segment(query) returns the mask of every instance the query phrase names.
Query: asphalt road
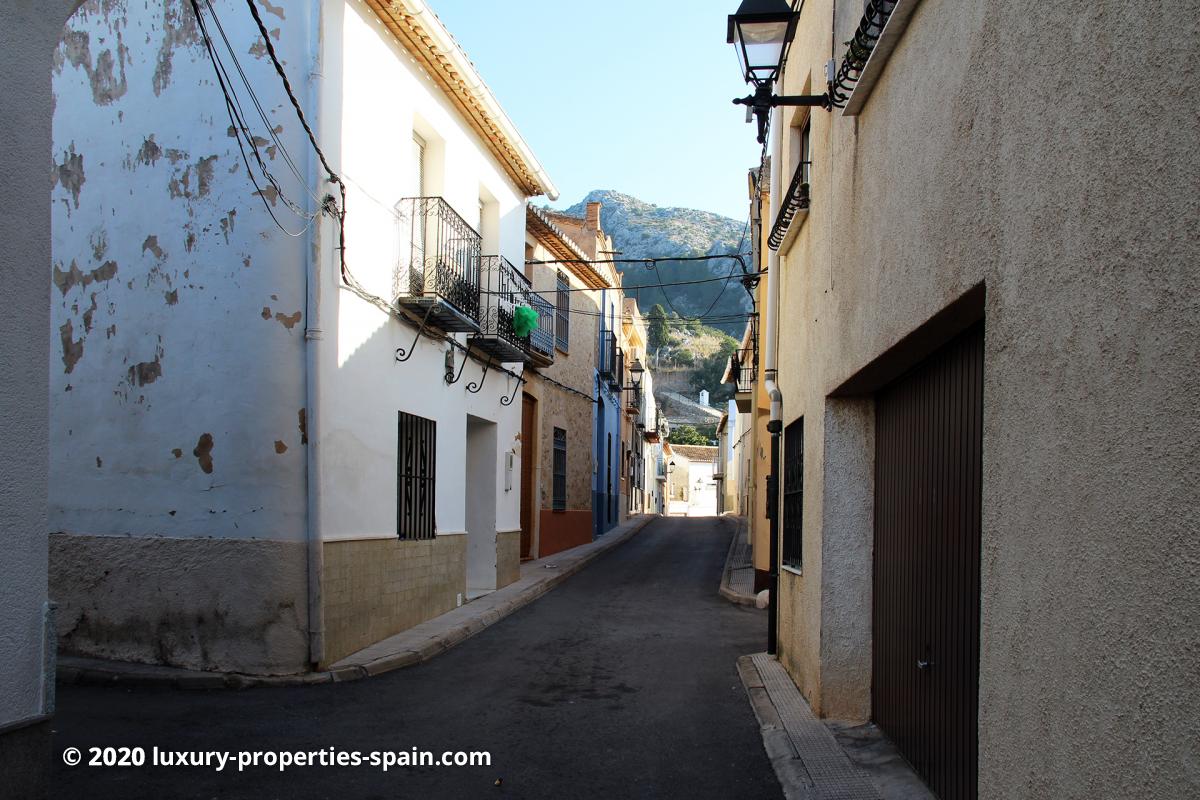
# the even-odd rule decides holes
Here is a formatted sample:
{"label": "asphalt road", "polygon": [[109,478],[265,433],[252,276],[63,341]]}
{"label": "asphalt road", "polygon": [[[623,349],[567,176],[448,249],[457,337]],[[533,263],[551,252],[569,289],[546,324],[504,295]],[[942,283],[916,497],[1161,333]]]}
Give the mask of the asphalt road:
{"label": "asphalt road", "polygon": [[[764,798],[782,795],[735,668],[736,657],[764,649],[765,612],[731,605],[716,594],[732,530],[713,519],[667,518],[652,523],[630,541],[604,555],[546,596],[428,663],[357,682],[309,687],[200,692],[150,688],[59,687],[53,798],[452,798]],[[408,751],[489,751],[492,766],[379,768],[368,766],[249,767],[240,774],[232,763],[220,772],[210,767],[87,767],[88,747],[123,747],[174,751]],[[67,767],[60,756],[68,746],[83,750],[85,765]]]}

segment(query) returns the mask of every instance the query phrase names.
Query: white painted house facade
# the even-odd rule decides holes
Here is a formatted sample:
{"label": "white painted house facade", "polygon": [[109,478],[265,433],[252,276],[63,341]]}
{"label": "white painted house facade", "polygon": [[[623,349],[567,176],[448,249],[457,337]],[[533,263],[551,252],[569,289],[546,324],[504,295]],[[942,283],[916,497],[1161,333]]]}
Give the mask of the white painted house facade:
{"label": "white painted house facade", "polygon": [[[516,579],[519,572],[520,397],[521,346],[503,328],[522,289],[505,283],[524,256],[526,200],[556,191],[461,49],[421,0],[381,4],[327,0],[260,6],[267,42],[244,4],[222,0],[205,23],[246,119],[247,137],[236,137],[201,34],[187,4],[119,9],[91,1],[69,22],[57,58],[51,373],[51,590],[66,652],[214,670],[283,674],[333,664],[342,657]],[[272,46],[337,181],[332,181],[301,126],[267,49]]]}

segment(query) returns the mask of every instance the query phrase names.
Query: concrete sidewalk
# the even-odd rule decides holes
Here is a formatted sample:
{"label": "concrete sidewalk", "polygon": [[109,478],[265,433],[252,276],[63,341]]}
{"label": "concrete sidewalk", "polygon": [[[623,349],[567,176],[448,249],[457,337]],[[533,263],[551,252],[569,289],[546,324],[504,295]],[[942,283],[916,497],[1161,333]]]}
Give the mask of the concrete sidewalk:
{"label": "concrete sidewalk", "polygon": [[872,723],[857,724],[818,719],[777,658],[764,653],[739,658],[736,666],[759,723],[764,747],[788,800],[936,800],[882,732]]}
{"label": "concrete sidewalk", "polygon": [[752,550],[747,534],[748,523],[745,517],[733,515],[726,515],[721,518],[732,523],[735,533],[730,545],[719,591],[722,597],[736,604],[754,606],[757,598],[753,590],[754,580],[754,570],[752,558]]}
{"label": "concrete sidewalk", "polygon": [[59,656],[57,678],[59,683],[101,685],[166,685],[186,689],[209,689],[307,685],[351,681],[424,662],[442,653],[533,601],[582,569],[595,558],[627,541],[659,515],[644,514],[633,518],[592,542],[542,559],[521,564],[521,576],[516,582],[361,650],[333,664],[328,670],[281,676],[260,676],[235,673],[205,672],[168,667],[72,656]]}

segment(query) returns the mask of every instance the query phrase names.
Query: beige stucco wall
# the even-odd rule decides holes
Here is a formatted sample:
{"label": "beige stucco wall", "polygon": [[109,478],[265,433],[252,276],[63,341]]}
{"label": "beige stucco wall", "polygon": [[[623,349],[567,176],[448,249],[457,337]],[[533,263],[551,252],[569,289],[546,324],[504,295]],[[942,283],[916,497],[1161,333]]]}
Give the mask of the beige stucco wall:
{"label": "beige stucco wall", "polygon": [[[780,611],[782,660],[820,713],[836,715],[861,709],[870,670],[848,677],[844,658],[862,645],[861,619],[846,619],[833,601],[833,566],[859,579],[871,553],[864,543],[831,551],[837,529],[830,498],[851,495],[866,466],[832,457],[847,441],[825,399],[838,385],[978,283],[986,286],[979,796],[992,798],[1122,796],[1174,798],[1198,786],[1192,731],[1200,700],[1194,676],[1198,627],[1197,489],[1196,354],[1200,349],[1198,213],[1195,98],[1200,87],[1193,61],[1197,2],[1175,8],[1035,2],[980,4],[922,1],[862,114],[855,119],[813,110],[812,208],[782,266],[781,373],[785,422],[805,417],[805,575],[785,577]],[[824,60],[841,55],[862,7],[846,6],[831,37],[831,2],[806,3],[784,92],[820,85]]]}
{"label": "beige stucco wall", "polygon": [[326,649],[326,663],[332,663],[360,649],[455,608],[460,594],[466,592],[466,534],[438,535],[430,540],[403,540],[396,538],[336,541],[324,543],[325,572],[324,589]]}
{"label": "beige stucco wall", "polygon": [[256,674],[285,674],[303,671],[307,666],[307,561],[305,543],[214,538],[135,537],[56,534],[50,537],[50,597],[58,604],[57,623],[60,647],[64,653],[203,670],[228,671]]}

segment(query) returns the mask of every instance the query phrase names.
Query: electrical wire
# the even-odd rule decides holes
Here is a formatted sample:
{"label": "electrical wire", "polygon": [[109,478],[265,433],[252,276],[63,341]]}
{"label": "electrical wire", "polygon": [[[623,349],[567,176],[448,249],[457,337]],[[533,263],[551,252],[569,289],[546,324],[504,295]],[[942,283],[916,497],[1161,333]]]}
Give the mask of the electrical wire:
{"label": "electrical wire", "polygon": [[[258,115],[284,162],[308,195],[319,206],[321,200],[308,186],[307,177],[295,163],[286,145],[282,140],[261,103],[238,58],[218,16],[212,4],[212,0],[205,0],[206,5],[246,91],[250,98]],[[283,196],[282,190],[259,155],[257,143],[247,127],[243,126],[242,131],[245,136],[266,176],[280,193],[280,197],[297,215],[309,218],[315,217],[316,213],[310,214]],[[235,91],[233,95],[242,119],[246,118]],[[224,71],[228,79],[228,70]]]}
{"label": "electrical wire", "polygon": [[330,165],[323,151],[320,147],[300,105],[281,62],[277,55],[268,30],[260,15],[254,0],[247,0],[247,4],[263,39],[268,54],[283,83],[284,89],[307,136],[312,147],[326,171],[329,181],[338,187],[340,196],[340,205],[328,196],[322,204],[323,208],[337,220],[339,231],[339,242],[338,246],[340,266],[340,270],[344,280],[348,280],[348,272],[345,255],[345,235],[346,185]]}
{"label": "electrical wire", "polygon": [[[217,53],[203,16],[200,11],[197,0],[190,0],[191,5],[218,83],[223,95],[227,113],[237,141],[240,153],[247,169],[247,174],[267,212],[277,227],[288,236],[297,237],[304,234],[307,229],[296,232],[289,231],[278,219],[265,193],[254,176],[254,172],[246,152],[242,136],[246,128],[238,110],[239,106],[234,98],[231,82],[220,58]],[[255,150],[256,160],[262,165],[261,159]]]}
{"label": "electrical wire", "polygon": [[[322,210],[331,214],[338,220],[341,275],[350,291],[391,316],[408,321],[406,317],[381,298],[369,292],[350,275],[345,256],[345,232],[346,184],[331,166],[319,145],[298,101],[273,45],[268,31],[253,0],[246,0],[268,54],[310,143],[326,172],[329,181],[339,187],[340,205],[328,196],[321,202]],[[280,224],[252,173],[242,141],[243,135],[261,169],[280,197],[283,193],[261,157],[247,125],[241,104],[232,88],[232,80],[216,52],[196,0],[190,0],[216,73],[250,178],[273,220],[286,233],[295,236]],[[659,257],[632,259],[611,259],[583,262],[576,260],[531,261],[526,263],[644,263],[660,277],[657,285],[644,287],[664,290],[667,286],[686,285],[724,280],[722,289],[705,314],[692,318],[679,317],[675,322],[690,323],[708,316],[719,300],[734,273],[733,266],[727,277],[668,283],[662,281],[657,269],[658,261],[700,261],[721,258],[735,259],[745,273],[744,253],[702,256]],[[284,158],[285,163],[307,188],[307,184],[291,156],[273,129],[238,60],[209,0],[204,1],[210,13],[259,114]],[[440,337],[478,363],[484,362],[469,350],[469,346],[443,333]],[[541,379],[570,392],[595,402],[595,397],[541,374]],[[524,384],[528,379],[499,365],[490,366]],[[301,215],[313,220],[318,214],[308,215],[287,199],[284,204]],[[737,248],[740,252],[749,224],[748,220]]]}

